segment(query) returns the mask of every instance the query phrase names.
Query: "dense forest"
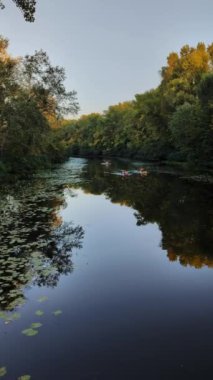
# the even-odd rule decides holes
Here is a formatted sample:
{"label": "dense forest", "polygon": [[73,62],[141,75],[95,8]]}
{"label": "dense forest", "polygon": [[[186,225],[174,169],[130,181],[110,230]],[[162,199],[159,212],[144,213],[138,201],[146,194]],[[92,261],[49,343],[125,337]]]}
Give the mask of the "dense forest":
{"label": "dense forest", "polygon": [[12,57],[8,52],[8,40],[0,36],[0,172],[15,171],[22,169],[33,170],[39,167],[59,162],[70,155],[95,156],[117,156],[141,159],[151,161],[185,162],[195,165],[203,165],[212,166],[213,162],[213,44],[207,46],[203,43],[199,43],[196,48],[184,46],[179,53],[171,53],[167,59],[167,65],[161,69],[161,83],[157,88],[142,94],[137,94],[134,100],[111,106],[101,114],[94,113],[82,116],[78,119],[67,120],[66,117],[77,113],[79,109],[75,91],[67,92],[64,85],[65,73],[63,68],[51,65],[49,58],[44,51],[36,51],[34,55],[22,57]]}
{"label": "dense forest", "polygon": [[213,159],[213,44],[207,46],[203,43],[199,43],[195,48],[187,45],[182,48],[179,54],[172,52],[167,59],[167,65],[160,70],[161,82],[157,88],[142,94],[137,94],[134,100],[111,106],[102,114],[95,113],[83,116],[76,120],[65,121],[63,127],[59,132],[60,137],[69,150],[71,154],[86,155],[121,156],[139,158],[148,160],[188,162],[196,165],[204,163],[211,166]]}

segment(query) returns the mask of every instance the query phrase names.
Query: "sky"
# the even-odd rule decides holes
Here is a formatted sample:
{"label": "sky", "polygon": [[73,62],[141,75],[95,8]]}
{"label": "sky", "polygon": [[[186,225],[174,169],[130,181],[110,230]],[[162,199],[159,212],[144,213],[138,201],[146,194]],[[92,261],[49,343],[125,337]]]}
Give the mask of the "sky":
{"label": "sky", "polygon": [[17,56],[22,56],[26,54],[33,54],[35,50],[43,49],[47,52],[53,64],[65,67],[67,77],[66,86],[68,90],[76,90],[81,109],[80,114],[105,111],[110,105],[133,99],[135,94],[149,90],[157,86],[160,82],[159,69],[166,64],[166,58],[171,51],[179,51],[182,46],[186,44],[194,46],[200,41],[210,44],[213,40],[213,0],[76,0],[37,0],[36,22],[32,23],[27,23],[12,0],[5,0],[6,8],[0,12],[0,34],[10,39],[10,54]]}

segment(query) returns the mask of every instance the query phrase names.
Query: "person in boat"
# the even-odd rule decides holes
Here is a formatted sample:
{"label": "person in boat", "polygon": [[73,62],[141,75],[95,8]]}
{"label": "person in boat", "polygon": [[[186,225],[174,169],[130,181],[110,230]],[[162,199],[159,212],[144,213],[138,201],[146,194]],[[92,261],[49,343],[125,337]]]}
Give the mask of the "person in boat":
{"label": "person in boat", "polygon": [[130,174],[127,170],[123,170],[122,173],[123,177],[124,175],[125,177],[130,175]]}
{"label": "person in boat", "polygon": [[111,165],[111,162],[109,161],[104,161],[102,164],[102,165],[109,166]]}
{"label": "person in boat", "polygon": [[140,175],[145,176],[149,173],[142,167],[139,169]]}

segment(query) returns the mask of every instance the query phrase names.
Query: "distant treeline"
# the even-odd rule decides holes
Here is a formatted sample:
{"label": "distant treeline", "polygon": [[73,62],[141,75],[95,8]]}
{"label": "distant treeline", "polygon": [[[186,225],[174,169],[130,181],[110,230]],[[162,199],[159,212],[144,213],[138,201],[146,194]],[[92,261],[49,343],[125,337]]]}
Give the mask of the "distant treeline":
{"label": "distant treeline", "polygon": [[78,105],[75,92],[67,92],[64,86],[65,73],[63,68],[56,66],[52,66],[46,53],[42,51],[36,51],[34,55],[22,57],[12,57],[8,53],[8,40],[0,36],[0,172],[31,170],[62,159],[65,151],[64,146],[56,132],[57,128],[61,125],[61,121],[67,114],[76,113],[78,109]]}
{"label": "distant treeline", "polygon": [[121,156],[139,158],[146,160],[165,160],[183,162],[189,162],[194,164],[205,163],[211,165],[213,160],[213,44],[207,46],[203,43],[199,43],[195,48],[187,45],[182,48],[179,54],[172,52],[167,59],[167,65],[161,69],[161,83],[157,88],[142,94],[137,94],[134,100],[111,106],[102,114],[95,113],[83,116],[76,120],[67,120],[58,132],[59,137],[70,154],[85,155]]}

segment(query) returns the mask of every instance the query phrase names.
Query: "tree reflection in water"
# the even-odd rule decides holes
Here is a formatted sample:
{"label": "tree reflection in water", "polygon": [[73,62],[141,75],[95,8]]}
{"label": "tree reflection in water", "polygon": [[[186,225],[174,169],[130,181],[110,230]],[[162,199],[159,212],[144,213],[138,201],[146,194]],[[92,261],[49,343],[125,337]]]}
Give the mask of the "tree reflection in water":
{"label": "tree reflection in water", "polygon": [[58,282],[61,275],[70,273],[73,269],[72,260],[72,252],[74,248],[81,248],[84,232],[82,227],[64,223],[60,216],[60,210],[66,206],[65,191],[69,191],[69,196],[74,196],[71,189],[82,188],[86,193],[97,194],[104,194],[111,202],[129,206],[135,210],[136,224],[142,226],[151,223],[157,223],[162,234],[162,248],[167,251],[167,257],[171,262],[176,261],[185,266],[189,265],[199,269],[204,266],[213,267],[212,241],[213,237],[212,189],[210,185],[186,181],[174,176],[151,171],[146,178],[136,174],[126,178],[117,175],[124,169],[132,169],[134,165],[115,160],[109,168],[105,168],[100,161],[90,160],[85,166],[85,161],[75,160],[70,167],[60,169],[40,178],[18,182],[14,185],[4,185],[0,191],[0,307],[5,310],[11,310],[24,302],[24,289],[31,284],[54,287]]}
{"label": "tree reflection in water", "polygon": [[161,245],[164,250],[167,250],[167,256],[170,261],[177,261],[183,266],[189,265],[200,269],[204,266],[213,267],[213,254],[212,250],[213,242],[213,218],[212,185],[184,180],[175,175],[159,173],[153,167],[147,177],[142,177],[136,174],[126,178],[116,175],[123,169],[132,169],[135,167],[130,163],[117,161],[113,162],[110,170],[105,168],[96,161],[89,161],[82,174],[81,186],[85,192],[95,194],[100,194],[104,193],[108,199],[115,203],[132,207],[135,211],[136,222],[139,227],[151,223],[157,223],[162,234],[162,240]]}
{"label": "tree reflection in water", "polygon": [[57,284],[61,275],[70,273],[73,269],[72,256],[72,252],[74,248],[81,249],[84,232],[82,227],[64,223],[59,214],[60,209],[66,206],[64,194],[65,185],[52,184],[50,180],[41,180],[21,182],[14,187],[10,186],[1,191],[0,211],[0,307],[4,310],[12,310],[17,306],[25,303],[24,291],[25,287],[34,284],[41,286],[55,287]]}

